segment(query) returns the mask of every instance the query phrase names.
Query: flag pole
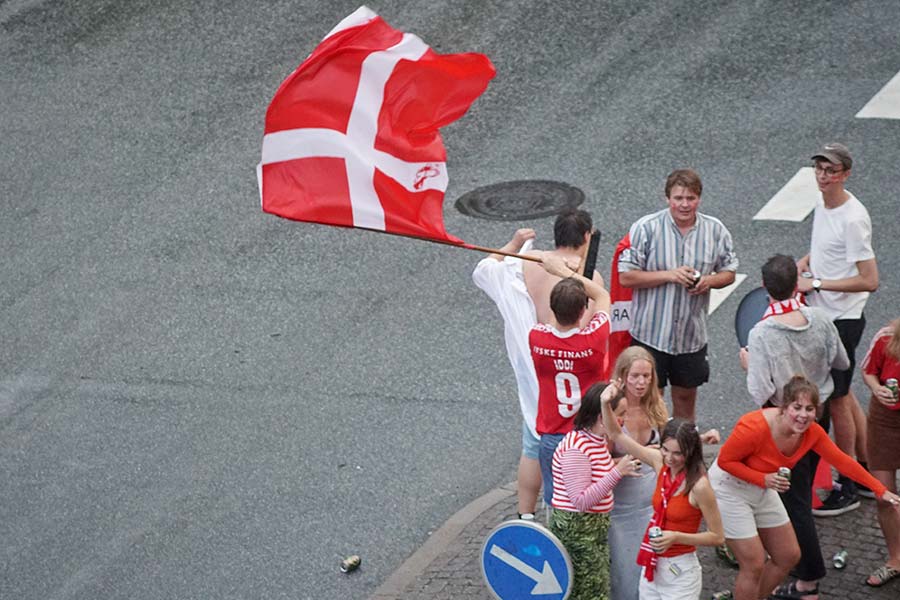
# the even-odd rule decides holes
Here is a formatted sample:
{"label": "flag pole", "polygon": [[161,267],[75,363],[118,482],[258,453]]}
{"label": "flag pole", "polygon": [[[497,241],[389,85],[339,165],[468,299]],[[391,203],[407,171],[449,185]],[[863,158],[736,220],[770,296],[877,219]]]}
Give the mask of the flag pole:
{"label": "flag pole", "polygon": [[523,254],[507,252],[502,250],[475,245],[464,242],[460,243],[455,243],[448,240],[443,240],[393,232],[371,228],[354,226],[353,229],[361,229],[378,233],[386,234],[445,245],[453,247],[466,249],[491,254],[496,254],[520,259],[538,263],[544,262],[540,258]]}

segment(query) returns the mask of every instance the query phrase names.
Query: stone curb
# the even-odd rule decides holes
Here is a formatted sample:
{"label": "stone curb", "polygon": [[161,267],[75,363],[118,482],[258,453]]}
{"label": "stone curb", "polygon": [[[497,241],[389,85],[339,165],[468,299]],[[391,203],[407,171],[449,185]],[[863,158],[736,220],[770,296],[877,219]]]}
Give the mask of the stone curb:
{"label": "stone curb", "polygon": [[457,538],[464,528],[497,503],[516,493],[516,482],[513,481],[490,491],[471,502],[452,516],[417,550],[381,585],[374,592],[369,600],[398,600],[405,589],[438,557],[443,554],[452,542]]}

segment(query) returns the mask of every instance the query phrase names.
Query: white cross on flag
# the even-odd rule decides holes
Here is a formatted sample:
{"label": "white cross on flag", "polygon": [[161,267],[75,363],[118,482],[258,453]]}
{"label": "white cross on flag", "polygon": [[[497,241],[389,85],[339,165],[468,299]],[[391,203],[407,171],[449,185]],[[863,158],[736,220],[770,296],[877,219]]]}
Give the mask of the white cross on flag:
{"label": "white cross on flag", "polygon": [[266,113],[262,158],[257,170],[263,211],[289,219],[377,230],[459,244],[465,243],[444,231],[442,205],[447,184],[446,153],[438,129],[463,115],[496,73],[488,58],[481,54],[437,54],[416,36],[395,30],[369,9],[363,6],[336,26],[310,55],[279,87]]}

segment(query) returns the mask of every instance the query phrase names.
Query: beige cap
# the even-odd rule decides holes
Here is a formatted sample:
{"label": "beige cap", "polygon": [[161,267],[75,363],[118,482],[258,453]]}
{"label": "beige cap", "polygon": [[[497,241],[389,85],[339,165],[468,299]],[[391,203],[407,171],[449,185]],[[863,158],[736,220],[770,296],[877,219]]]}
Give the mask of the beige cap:
{"label": "beige cap", "polygon": [[819,152],[812,156],[812,160],[823,159],[833,164],[841,164],[847,170],[852,169],[853,160],[847,147],[839,143],[830,143],[823,146]]}

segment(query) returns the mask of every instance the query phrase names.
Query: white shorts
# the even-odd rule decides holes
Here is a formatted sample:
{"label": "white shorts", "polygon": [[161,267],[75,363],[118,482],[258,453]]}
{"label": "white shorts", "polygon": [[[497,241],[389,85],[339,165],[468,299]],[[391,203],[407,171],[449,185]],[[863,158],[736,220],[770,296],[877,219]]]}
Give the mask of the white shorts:
{"label": "white shorts", "polygon": [[714,491],[724,526],[724,534],[727,539],[746,539],[758,536],[758,529],[778,527],[790,522],[787,512],[777,492],[773,489],[763,488],[733,476],[720,468],[716,462],[709,469],[708,476]]}
{"label": "white shorts", "polygon": [[669,558],[659,557],[654,572],[654,582],[648,582],[642,569],[639,587],[639,600],[697,600],[700,596],[702,589],[702,569],[695,552]]}

